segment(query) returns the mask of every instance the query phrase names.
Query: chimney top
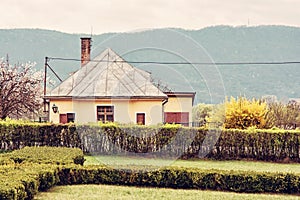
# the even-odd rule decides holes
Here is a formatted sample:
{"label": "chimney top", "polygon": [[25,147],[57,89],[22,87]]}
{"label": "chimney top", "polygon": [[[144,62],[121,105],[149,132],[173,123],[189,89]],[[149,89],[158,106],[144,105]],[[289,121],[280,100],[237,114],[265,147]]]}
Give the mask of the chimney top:
{"label": "chimney top", "polygon": [[81,67],[83,66],[90,61],[91,45],[91,37],[81,37]]}

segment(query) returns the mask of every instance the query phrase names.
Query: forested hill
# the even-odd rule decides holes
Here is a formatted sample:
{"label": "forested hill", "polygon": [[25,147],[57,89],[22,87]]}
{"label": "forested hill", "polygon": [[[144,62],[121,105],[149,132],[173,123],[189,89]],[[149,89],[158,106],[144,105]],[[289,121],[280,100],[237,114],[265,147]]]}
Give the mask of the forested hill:
{"label": "forested hill", "polygon": [[[191,60],[189,56],[192,56],[192,61],[217,63],[254,62],[263,62],[300,61],[300,27],[276,26],[239,27],[221,26],[216,26],[197,30],[169,29],[161,29],[127,33],[110,33],[99,35],[93,35],[92,55],[95,56],[107,47],[111,47],[114,51],[121,54],[126,60],[147,62],[132,64],[145,70],[152,72],[154,78],[162,85],[167,85],[170,89],[178,91],[197,91],[197,102],[217,102],[225,96],[232,96],[245,95],[251,97],[260,97],[266,95],[276,95],[279,99],[296,98],[300,97],[300,64],[282,65],[220,65],[196,66],[200,69],[195,73],[195,66],[167,64],[147,64],[148,61],[169,62],[182,62]],[[68,34],[56,31],[35,29],[9,29],[0,31],[0,56],[5,58],[8,53],[10,64],[29,62],[36,62],[37,69],[44,69],[44,57],[80,58],[80,37],[87,35],[78,34]],[[49,64],[64,78],[80,67],[80,63],[76,61],[68,61],[50,60]],[[224,88],[216,99],[211,93],[217,91],[211,87]],[[204,73],[211,71],[213,67],[217,75],[211,76]],[[174,53],[176,48],[181,50],[181,55]],[[161,44],[165,49],[158,48]],[[209,79],[218,79],[213,81]]]}

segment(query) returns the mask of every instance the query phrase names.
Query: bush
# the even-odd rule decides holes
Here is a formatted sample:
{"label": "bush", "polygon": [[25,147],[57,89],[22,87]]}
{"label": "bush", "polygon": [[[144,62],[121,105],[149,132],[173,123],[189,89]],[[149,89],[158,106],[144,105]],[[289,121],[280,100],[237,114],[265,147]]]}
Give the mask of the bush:
{"label": "bush", "polygon": [[[284,173],[273,173],[242,171],[208,170],[199,169],[174,167],[166,167],[155,170],[146,170],[135,168],[130,168],[116,169],[104,166],[83,166],[74,164],[74,155],[82,155],[78,149],[74,149],[50,147],[29,147],[8,154],[1,159],[11,158],[23,161],[20,163],[9,163],[9,159],[7,163],[0,165],[0,199],[6,200],[7,199],[32,199],[37,192],[46,190],[55,185],[84,184],[106,184],[138,186],[160,187],[194,189],[204,189],[239,192],[250,192],[254,193],[263,192],[300,194],[300,174]],[[51,158],[51,162],[47,162],[45,158],[51,154],[56,154]],[[35,156],[41,157],[43,159],[34,159]],[[60,162],[62,159],[66,159],[65,163]],[[63,152],[67,155],[66,157]]]}
{"label": "bush", "polygon": [[58,174],[59,166],[79,164],[83,165],[84,160],[83,153],[80,149],[60,147],[25,147],[25,148],[1,155],[0,160],[0,199],[33,199],[33,197],[37,192],[46,190],[60,182]]}
{"label": "bush", "polygon": [[248,130],[226,129],[225,130],[200,128],[196,129],[191,128],[171,127],[154,128],[152,127],[131,127],[107,126],[103,127],[95,126],[80,126],[76,129],[80,134],[86,151],[95,154],[116,154],[124,152],[143,153],[148,153],[149,156],[164,156],[188,158],[195,157],[203,157],[212,159],[225,160],[231,159],[232,160],[247,159],[269,161],[283,161],[300,162],[300,131],[270,130],[262,130],[252,128]]}
{"label": "bush", "polygon": [[[300,130],[295,130],[286,131],[282,130],[260,130],[253,127],[246,130],[225,129],[227,130],[199,128],[187,128],[174,125],[167,125],[155,127],[141,126],[133,126],[112,124],[92,125],[81,125],[75,126],[74,124],[64,125],[38,124],[23,124],[5,123],[0,121],[0,144],[3,149],[19,149],[25,145],[32,146],[54,146],[77,147],[81,148],[85,152],[96,154],[113,154],[132,153],[145,154],[153,157],[160,156],[179,158],[203,157],[222,160],[227,159],[248,159],[268,161],[283,161],[300,162]],[[82,157],[80,157],[74,162],[79,164],[83,162]],[[22,162],[23,157],[15,158],[15,162]]]}
{"label": "bush", "polygon": [[34,195],[39,191],[45,190],[55,185],[59,182],[58,175],[57,167],[51,165],[39,164],[31,164],[22,164],[21,165],[17,164],[12,165],[0,166],[0,199],[33,199]]}
{"label": "bush", "polygon": [[233,171],[211,170],[207,170],[173,167],[168,167],[157,170],[148,171],[128,169],[116,169],[100,166],[93,166],[79,167],[75,166],[71,167],[66,166],[58,173],[61,181],[60,184],[110,184],[119,185],[140,186],[161,187],[189,189],[204,189],[239,192],[249,192],[254,193],[265,192],[297,194],[300,192],[300,175],[285,173],[273,173],[255,172]]}
{"label": "bush", "polygon": [[8,157],[16,163],[20,163],[25,162],[29,163],[48,164],[78,164],[83,165],[84,161],[84,157],[83,153],[80,149],[76,148],[56,147],[25,147],[22,149],[13,151],[12,153],[8,153],[4,156]]}
{"label": "bush", "polygon": [[52,146],[77,147],[81,148],[81,141],[79,135],[75,132],[76,128],[74,124],[57,124],[37,123],[33,123],[18,121],[0,121],[0,146],[2,150],[14,150],[19,149],[26,146]]}
{"label": "bush", "polygon": [[236,101],[235,98],[231,97],[230,101],[226,100],[225,105],[225,120],[224,124],[225,128],[244,129],[254,126],[258,128],[265,128],[266,122],[265,117],[267,110],[267,104],[258,100],[252,99],[253,100],[248,100],[244,97],[239,97]]}

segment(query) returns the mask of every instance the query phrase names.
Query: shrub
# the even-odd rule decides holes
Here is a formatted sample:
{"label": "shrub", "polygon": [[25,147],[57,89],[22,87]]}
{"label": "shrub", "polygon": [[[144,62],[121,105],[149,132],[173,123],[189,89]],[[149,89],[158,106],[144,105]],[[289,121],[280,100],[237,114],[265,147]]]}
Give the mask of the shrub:
{"label": "shrub", "polygon": [[31,164],[24,164],[18,165],[20,164],[5,166],[0,166],[0,199],[33,199],[33,197],[38,191],[42,191],[50,188],[55,185],[59,182],[58,175],[58,171],[54,165],[36,164]]}
{"label": "shrub", "polygon": [[[41,164],[40,160],[35,160],[30,157],[23,156],[32,150],[33,153],[40,152],[40,157],[46,157],[41,154],[49,155],[50,152],[56,152],[58,148],[48,147],[40,151],[33,147],[17,151],[16,155],[21,155],[20,158],[25,158],[21,164],[17,163],[0,165],[0,199],[6,200],[7,199],[32,199],[37,192],[46,190],[55,185],[82,184],[108,184],[138,186],[163,187],[193,189],[204,189],[228,191],[241,192],[248,192],[257,193],[259,192],[300,194],[300,174],[284,173],[270,173],[262,172],[240,171],[210,170],[206,170],[194,168],[166,167],[150,171],[137,168],[128,168],[116,169],[104,166],[84,166],[72,164],[70,156],[66,165],[57,165],[61,159],[57,157],[62,156],[59,152],[56,156],[57,162],[54,161],[49,164]],[[68,154],[69,149],[65,148],[60,148]],[[74,154],[79,152],[75,149]]]}
{"label": "shrub", "polygon": [[272,102],[268,103],[268,110],[266,114],[267,127],[270,128],[275,127],[279,127],[285,129],[295,129],[295,128],[300,126],[300,106],[297,102],[291,101],[287,104],[285,104],[281,102]]}
{"label": "shrub", "polygon": [[[62,125],[40,124],[22,124],[6,123],[0,122],[0,144],[3,149],[19,149],[25,145],[32,146],[52,146],[79,147],[85,152],[96,154],[105,154],[132,153],[145,154],[154,157],[171,157],[175,158],[182,157],[186,158],[195,157],[203,157],[222,160],[227,159],[249,159],[269,161],[285,161],[300,162],[300,130],[262,130],[251,127],[247,130],[227,129],[187,128],[169,124],[162,126],[139,126],[119,125],[110,123],[98,125],[81,125],[75,126],[74,124]],[[80,164],[83,162],[83,156],[75,158],[74,162]],[[15,162],[21,162],[25,159],[21,157],[16,157]],[[48,157],[47,161],[52,158]],[[65,161],[58,161],[62,163]]]}
{"label": "shrub", "polygon": [[83,165],[84,161],[84,157],[83,153],[80,149],[76,148],[56,147],[25,147],[22,149],[13,151],[12,153],[8,153],[4,156],[8,157],[16,163],[20,163],[25,162],[43,164],[78,164]]}
{"label": "shrub", "polygon": [[83,153],[80,149],[60,147],[25,147],[25,148],[1,155],[0,160],[0,199],[33,199],[33,197],[37,192],[46,190],[60,182],[58,174],[59,166],[79,164],[83,165],[84,160]]}
{"label": "shrub", "polygon": [[66,166],[58,173],[61,181],[60,184],[110,184],[119,185],[142,186],[161,187],[191,189],[204,189],[228,191],[257,193],[262,192],[270,192],[296,194],[300,193],[300,174],[278,173],[272,173],[244,171],[205,170],[175,167],[167,167],[156,170],[149,171],[129,169],[117,169],[101,166],[92,166],[80,167],[76,166],[70,167]]}
{"label": "shrub", "polygon": [[7,121],[0,121],[0,145],[2,150],[14,150],[19,149],[25,146],[56,146],[73,147],[77,147],[81,148],[81,141],[79,136],[77,132],[75,132],[76,128],[74,124],[59,124],[35,123],[11,120]]}
{"label": "shrub", "polygon": [[249,100],[248,100],[244,97],[240,97],[236,100],[235,98],[231,97],[229,101],[227,100],[226,99],[225,106],[225,120],[224,124],[225,128],[246,129],[249,127],[255,126],[258,128],[264,128],[266,123],[265,119],[265,115],[267,111],[267,104],[255,99]]}

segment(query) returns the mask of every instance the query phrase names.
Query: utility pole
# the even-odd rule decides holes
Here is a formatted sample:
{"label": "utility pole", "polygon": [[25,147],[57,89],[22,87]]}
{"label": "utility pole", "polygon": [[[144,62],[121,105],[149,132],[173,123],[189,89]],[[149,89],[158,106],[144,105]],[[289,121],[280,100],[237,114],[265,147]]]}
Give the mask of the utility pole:
{"label": "utility pole", "polygon": [[46,115],[46,121],[49,121],[49,106],[47,101],[45,97],[47,93],[47,73],[48,61],[48,57],[45,57],[44,73],[44,93],[43,91],[44,97],[43,96],[44,102],[44,112]]}
{"label": "utility pole", "polygon": [[47,92],[47,69],[49,68],[51,72],[55,75],[60,82],[62,82],[62,80],[59,76],[48,63],[51,58],[47,57],[45,57],[44,72],[44,93],[43,91],[44,97],[44,113],[47,113],[46,120],[49,121],[49,119],[50,115],[49,117],[50,112],[49,110],[50,106],[49,105],[49,100],[48,102],[46,98]]}
{"label": "utility pole", "polygon": [[6,63],[8,67],[9,65],[9,56],[7,52],[6,57]]}
{"label": "utility pole", "polygon": [[48,61],[48,57],[45,57],[44,73],[44,95],[45,97],[47,90],[46,92],[47,83],[47,79],[46,81],[47,77],[47,71]]}

